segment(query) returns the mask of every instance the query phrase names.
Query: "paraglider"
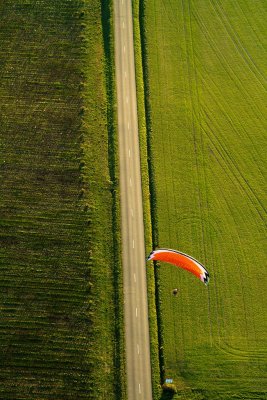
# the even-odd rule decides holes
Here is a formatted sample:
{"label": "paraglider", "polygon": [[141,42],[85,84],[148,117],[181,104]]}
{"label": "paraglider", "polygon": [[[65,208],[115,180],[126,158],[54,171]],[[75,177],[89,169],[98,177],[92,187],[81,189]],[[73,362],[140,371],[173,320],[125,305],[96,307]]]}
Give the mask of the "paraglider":
{"label": "paraglider", "polygon": [[198,261],[192,257],[186,254],[176,250],[166,249],[158,249],[151,252],[147,259],[147,261],[151,260],[156,261],[160,261],[172,264],[184,269],[190,272],[199,278],[203,282],[207,285],[209,281],[209,274],[205,267]]}

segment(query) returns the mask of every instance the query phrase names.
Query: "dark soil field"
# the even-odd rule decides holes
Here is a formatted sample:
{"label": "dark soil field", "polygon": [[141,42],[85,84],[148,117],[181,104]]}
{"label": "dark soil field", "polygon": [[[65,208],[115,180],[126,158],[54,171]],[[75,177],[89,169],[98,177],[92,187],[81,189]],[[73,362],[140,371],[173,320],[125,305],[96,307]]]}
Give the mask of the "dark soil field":
{"label": "dark soil field", "polygon": [[7,0],[0,4],[0,104],[1,108],[0,141],[0,242],[0,399],[97,399],[115,396],[119,370],[114,371],[115,336],[114,273],[113,200],[111,190],[111,162],[107,124],[107,105],[104,44],[102,25],[106,16],[97,1],[59,0]]}

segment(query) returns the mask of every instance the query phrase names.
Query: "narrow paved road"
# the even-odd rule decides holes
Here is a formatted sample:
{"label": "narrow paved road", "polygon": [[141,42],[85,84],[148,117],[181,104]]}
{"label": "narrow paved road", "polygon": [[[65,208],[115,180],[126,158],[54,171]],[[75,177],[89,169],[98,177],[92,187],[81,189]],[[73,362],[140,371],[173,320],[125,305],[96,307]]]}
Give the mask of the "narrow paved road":
{"label": "narrow paved road", "polygon": [[133,41],[132,12],[131,0],[114,0],[115,28],[115,48],[118,118],[120,165],[121,214],[124,281],[124,300],[126,347],[127,381],[128,400],[152,400],[150,353],[147,296],[145,253],[143,218],[140,165],[136,96],[135,71]]}

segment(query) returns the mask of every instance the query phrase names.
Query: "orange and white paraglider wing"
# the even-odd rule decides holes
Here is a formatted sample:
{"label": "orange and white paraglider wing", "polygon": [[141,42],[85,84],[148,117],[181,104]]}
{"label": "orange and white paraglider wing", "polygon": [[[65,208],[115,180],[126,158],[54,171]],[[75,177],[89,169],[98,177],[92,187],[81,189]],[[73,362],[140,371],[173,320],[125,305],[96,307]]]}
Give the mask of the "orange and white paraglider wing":
{"label": "orange and white paraglider wing", "polygon": [[166,262],[177,266],[186,270],[190,272],[196,276],[207,285],[209,281],[209,274],[205,267],[198,261],[192,257],[186,254],[179,251],[168,249],[158,249],[151,252],[147,260],[152,260]]}

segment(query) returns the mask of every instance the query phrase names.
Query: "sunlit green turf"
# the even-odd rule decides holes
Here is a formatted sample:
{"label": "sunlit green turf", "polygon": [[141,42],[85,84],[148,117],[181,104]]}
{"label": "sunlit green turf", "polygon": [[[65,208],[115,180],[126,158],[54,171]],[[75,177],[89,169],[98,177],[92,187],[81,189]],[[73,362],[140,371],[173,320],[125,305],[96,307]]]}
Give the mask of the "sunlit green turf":
{"label": "sunlit green turf", "polygon": [[[176,248],[192,255],[204,263],[210,272],[210,284],[207,288],[193,276],[172,266],[162,265],[160,269],[160,291],[166,377],[174,378],[178,388],[177,398],[191,399],[264,399],[266,395],[266,317],[264,313],[266,306],[265,238],[266,208],[265,180],[266,166],[266,11],[264,1],[209,1],[145,0],[145,16],[152,129],[151,140],[157,202],[158,246]],[[172,291],[176,286],[180,293],[174,298]]]}
{"label": "sunlit green turf", "polygon": [[111,133],[108,129],[105,58],[102,24],[108,22],[102,12],[100,2],[73,0],[7,0],[0,4],[0,64],[1,123],[0,128],[0,240],[0,399],[44,399],[63,400],[107,398],[118,398],[119,375],[115,320],[119,314],[115,312],[114,277],[114,217],[111,175],[112,156],[108,151]]}

